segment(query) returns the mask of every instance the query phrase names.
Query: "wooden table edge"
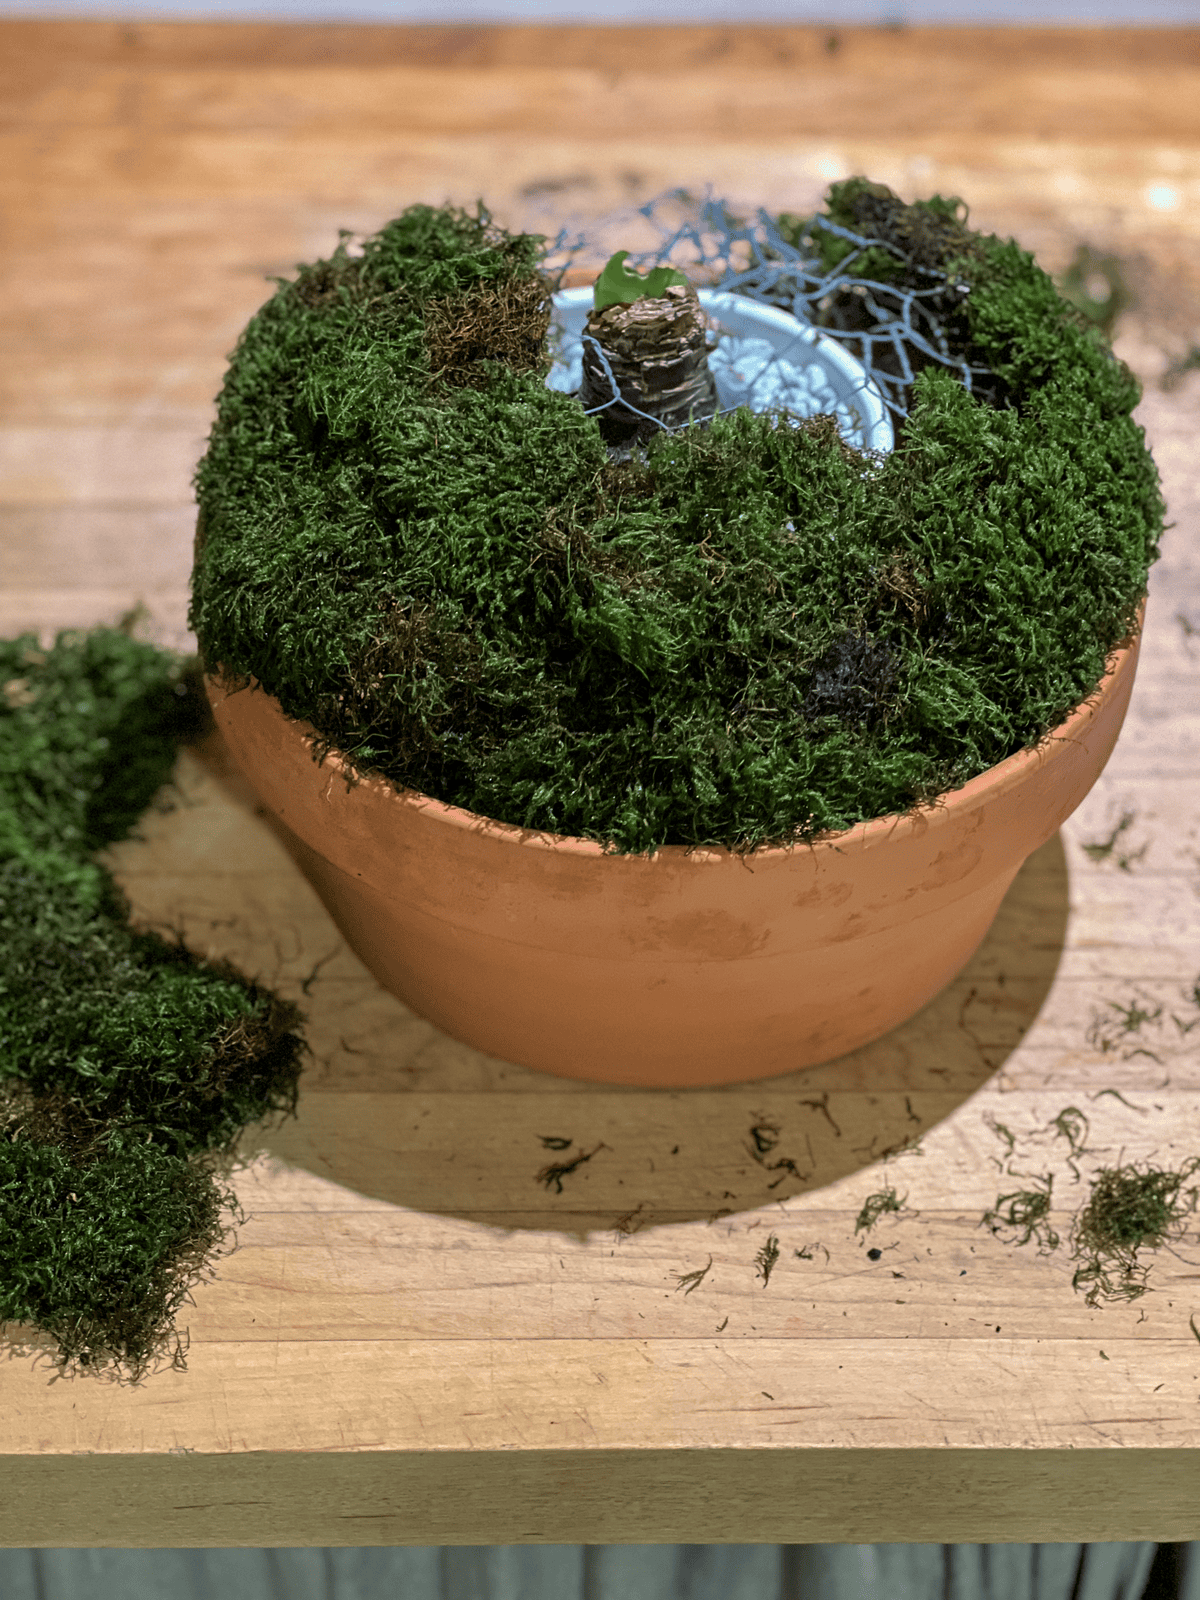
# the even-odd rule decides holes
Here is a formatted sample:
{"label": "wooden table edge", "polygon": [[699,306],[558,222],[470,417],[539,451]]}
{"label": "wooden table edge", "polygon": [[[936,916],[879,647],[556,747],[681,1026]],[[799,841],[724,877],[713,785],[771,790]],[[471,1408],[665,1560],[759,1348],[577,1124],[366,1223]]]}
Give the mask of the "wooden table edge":
{"label": "wooden table edge", "polygon": [[332,1547],[555,1543],[964,1543],[1152,1540],[1177,1543],[1200,1538],[1200,1450],[1182,1449],[718,1449],[285,1452],[130,1454],[81,1453],[58,1458],[0,1455],[0,1545],[30,1547]]}

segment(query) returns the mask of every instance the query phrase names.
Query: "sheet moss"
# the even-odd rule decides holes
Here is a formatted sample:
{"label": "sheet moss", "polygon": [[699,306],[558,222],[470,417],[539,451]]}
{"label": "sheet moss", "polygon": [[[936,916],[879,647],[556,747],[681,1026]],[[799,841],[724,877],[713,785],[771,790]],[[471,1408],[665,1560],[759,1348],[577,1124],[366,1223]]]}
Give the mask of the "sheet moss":
{"label": "sheet moss", "polygon": [[110,1368],[135,1378],[161,1355],[182,1356],[172,1317],[227,1232],[230,1197],[220,1178],[221,1163],[244,1124],[294,1107],[302,1044],[295,1009],[226,968],[200,961],[181,946],[130,927],[127,903],[94,852],[128,834],[172,771],[179,743],[202,730],[205,708],[195,667],[115,630],[63,635],[47,650],[32,635],[0,643],[0,1321],[35,1325],[54,1340],[63,1367]]}
{"label": "sheet moss", "polygon": [[[633,461],[611,462],[594,417],[543,384],[548,281],[539,271],[540,240],[499,230],[485,214],[413,206],[353,254],[347,245],[283,283],[250,323],[233,354],[197,483],[201,513],[191,615],[207,668],[258,682],[354,766],[510,824],[596,839],[623,853],[672,844],[750,846],[801,840],[930,801],[1040,738],[1095,689],[1111,653],[1132,631],[1163,521],[1157,474],[1132,413],[1138,386],[1100,334],[1017,244],[969,231],[957,201],[907,206],[861,179],[831,189],[828,214],[840,225],[877,227],[891,284],[926,284],[933,266],[953,273],[947,337],[992,376],[970,393],[955,374],[932,365],[917,374],[898,448],[880,465],[843,445],[830,418],[791,428],[744,411],[655,439]],[[480,306],[487,306],[494,336],[481,338]]]}

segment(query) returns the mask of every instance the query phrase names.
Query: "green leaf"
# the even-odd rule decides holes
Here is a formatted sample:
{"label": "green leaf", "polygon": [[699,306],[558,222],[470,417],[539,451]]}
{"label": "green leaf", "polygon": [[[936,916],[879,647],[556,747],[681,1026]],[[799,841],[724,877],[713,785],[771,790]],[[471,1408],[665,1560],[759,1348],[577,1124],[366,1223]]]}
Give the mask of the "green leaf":
{"label": "green leaf", "polygon": [[610,258],[595,285],[594,304],[596,310],[600,311],[613,304],[630,303],[640,298],[659,298],[667,288],[675,285],[687,287],[689,281],[680,271],[667,267],[654,268],[645,276],[623,266],[629,251],[619,251]]}

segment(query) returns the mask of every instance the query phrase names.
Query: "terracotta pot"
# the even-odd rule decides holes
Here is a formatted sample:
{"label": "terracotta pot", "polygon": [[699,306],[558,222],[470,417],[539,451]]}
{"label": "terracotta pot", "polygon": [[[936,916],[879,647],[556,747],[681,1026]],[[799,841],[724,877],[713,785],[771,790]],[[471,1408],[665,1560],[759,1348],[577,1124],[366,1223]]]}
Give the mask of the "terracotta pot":
{"label": "terracotta pot", "polygon": [[293,837],[296,856],[346,939],[381,984],[447,1033],[489,1054],[561,1076],[643,1086],[715,1085],[776,1075],[827,1061],[879,1037],[917,1011],[958,973],[982,940],[1022,862],[1055,833],[1093,785],[1115,744],[1133,687],[1137,639],[1118,650],[1099,689],[1036,749],[1020,752],[918,813],[875,820],[811,844],[748,853],[666,846],[650,857],[607,856],[596,842],[523,831],[370,778],[348,788],[339,757],[313,762],[309,725],[287,719],[276,701],[256,687],[231,693],[216,679],[207,684],[215,718],[257,794]]}

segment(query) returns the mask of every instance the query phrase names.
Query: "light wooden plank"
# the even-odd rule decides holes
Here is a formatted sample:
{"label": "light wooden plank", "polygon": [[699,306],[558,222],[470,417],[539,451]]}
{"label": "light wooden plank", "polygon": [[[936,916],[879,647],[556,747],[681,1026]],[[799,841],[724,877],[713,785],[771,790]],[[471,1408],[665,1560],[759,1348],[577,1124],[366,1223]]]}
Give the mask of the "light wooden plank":
{"label": "light wooden plank", "polygon": [[[680,1452],[728,1449],[779,1452],[969,1449],[1162,1451],[1193,1446],[1200,1357],[1179,1340],[1118,1340],[1099,1330],[1087,1339],[1007,1338],[990,1325],[990,1337],[944,1339],[928,1333],[923,1344],[901,1336],[729,1341],[708,1337],[654,1340],[629,1329],[618,1339],[307,1341],[268,1340],[195,1346],[188,1374],[162,1373],[152,1385],[89,1407],[66,1385],[47,1386],[36,1371],[12,1384],[6,1458],[43,1456],[45,1430],[52,1427],[63,1449],[114,1458],[182,1450],[221,1456],[359,1451],[510,1453],[661,1449],[665,1432]],[[1015,1431],[1000,1421],[1022,1406],[1032,1385],[1040,1401]],[[796,1526],[793,1509],[781,1505],[770,1520],[781,1529]],[[934,1507],[921,1521],[926,1529],[947,1525]],[[1161,1520],[1179,1526],[1194,1506]],[[658,1522],[652,1511],[641,1513],[643,1530]],[[529,1384],[530,1361],[538,1364],[540,1382]]]}
{"label": "light wooden plank", "polygon": [[501,27],[451,23],[443,26],[318,23],[299,27],[277,22],[51,20],[5,19],[6,58],[23,78],[81,66],[96,67],[117,63],[151,73],[174,66],[242,68],[253,61],[278,66],[371,66],[414,62],[430,67],[454,65],[481,72],[522,66],[594,64],[613,71],[643,65],[650,56],[665,75],[688,67],[767,67],[781,63],[852,62],[856,72],[920,69],[943,59],[974,67],[988,62],[1015,70],[1050,67],[1068,72],[1100,66],[1135,73],[1193,58],[1200,36],[1198,27],[1078,26],[922,25],[900,29],[866,26],[835,29],[839,51],[830,52],[830,26],[647,23],[643,26],[518,23]]}
{"label": "light wooden plank", "polygon": [[195,650],[197,644],[186,623],[188,596],[186,590],[156,590],[137,584],[117,588],[101,587],[18,589],[0,592],[0,634],[6,637],[34,631],[47,645],[60,630],[86,629],[95,626],[115,626],[142,602],[148,614],[141,635],[167,648],[187,653]]}
{"label": "light wooden plank", "polygon": [[[798,1194],[844,1207],[846,1237],[852,1238],[866,1197],[893,1186],[917,1212],[970,1209],[973,1229],[1000,1193],[1020,1189],[1019,1174],[1056,1174],[1056,1197],[1073,1213],[1088,1195],[1070,1171],[1070,1147],[1052,1125],[1067,1103],[1062,1094],[976,1092],[848,1090],[808,1097],[760,1083],[750,1104],[698,1091],[685,1099],[643,1093],[631,1118],[627,1096],[597,1094],[573,1098],[543,1094],[315,1094],[302,1116],[261,1141],[276,1160],[414,1211],[476,1215],[542,1209],[545,1227],[583,1212],[608,1215],[607,1230],[640,1205],[651,1222],[661,1213],[686,1214],[709,1226],[720,1213],[739,1219],[752,1210],[752,1227],[774,1232],[788,1223]],[[1089,1117],[1086,1171],[1124,1159],[1179,1164],[1193,1149],[1186,1131],[1200,1107],[1197,1089],[1147,1087],[1122,1101],[1078,1083],[1071,1101]],[[567,1156],[589,1152],[586,1166],[564,1178],[561,1194],[543,1180],[546,1133],[571,1140]],[[768,1129],[777,1142],[764,1160],[756,1156],[752,1129]],[[912,1139],[920,1146],[881,1163],[875,1158],[887,1145]],[[988,1119],[1011,1129],[1018,1143],[1013,1156]],[[791,1156],[799,1175],[781,1174],[771,1162]],[[761,1239],[743,1257],[749,1272]]]}
{"label": "light wooden plank", "polygon": [[[483,77],[472,67],[412,64],[210,67],[161,67],[144,86],[135,113],[138,125],[159,130],[285,130],[296,137],[342,137],[349,122],[358,134],[383,136],[399,128],[424,133],[537,132],[549,125],[569,126],[580,139],[605,139],[618,127],[705,137],[718,126],[726,139],[799,136],[854,137],[865,124],[879,125],[872,103],[886,84],[892,129],[900,137],[936,138],[950,132],[1007,136],[1011,129],[1010,95],[1022,97],[1029,132],[1076,142],[1145,137],[1189,139],[1194,134],[1196,69],[1186,58],[1147,67],[1136,79],[1116,66],[1022,67],[981,76],[975,63],[956,56],[878,60],[865,72],[824,52],[802,63],[730,63],[683,66],[670,73],[670,104],[663,102],[663,68],[643,59],[616,71],[599,64],[516,65]],[[0,126],[102,129],[130,124],[129,69],[117,65],[54,75],[52,82],[18,82],[7,101]]]}
{"label": "light wooden plank", "polygon": [[176,506],[102,505],[0,506],[0,589],[9,592],[22,589],[44,590],[48,574],[58,575],[60,593],[76,578],[94,588],[96,575],[102,572],[110,588],[186,591],[190,580],[196,513],[188,495],[187,502]]}
{"label": "light wooden plank", "polygon": [[[914,28],[700,27],[316,28],[140,24],[134,27],[8,22],[4,26],[8,114],[13,120],[82,123],[201,119],[244,124],[291,123],[307,102],[331,103],[346,84],[362,86],[346,95],[345,112],[365,124],[427,114],[458,135],[474,114],[517,113],[533,124],[564,115],[586,119],[586,91],[636,94],[648,78],[683,87],[670,114],[676,124],[692,115],[704,136],[750,76],[763,100],[762,115],[816,132],[857,130],[864,122],[907,137],[941,129],[1003,135],[1013,128],[1013,95],[1020,95],[1025,124],[1044,137],[1168,137],[1194,131],[1195,108],[1187,93],[1195,56],[1195,30],[1049,28],[1045,30]],[[806,92],[771,101],[774,82],[803,86]],[[643,110],[654,119],[667,116],[660,97],[649,92]],[[135,110],[123,89],[133,74],[141,81]],[[388,96],[386,86],[400,81],[408,93]],[[457,111],[459,85],[473,104]]]}
{"label": "light wooden plank", "polygon": [[157,428],[62,428],[44,429],[9,427],[0,436],[0,504],[14,506],[105,505],[138,507],[189,504],[191,475],[204,447],[204,432]]}

